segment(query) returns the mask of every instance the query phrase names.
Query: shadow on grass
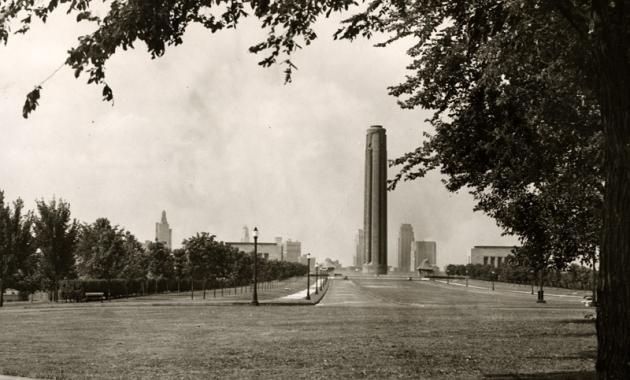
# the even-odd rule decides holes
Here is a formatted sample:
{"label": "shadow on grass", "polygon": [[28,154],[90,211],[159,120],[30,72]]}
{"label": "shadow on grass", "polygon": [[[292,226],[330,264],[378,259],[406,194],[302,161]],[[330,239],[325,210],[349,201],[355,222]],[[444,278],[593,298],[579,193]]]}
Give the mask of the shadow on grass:
{"label": "shadow on grass", "polygon": [[577,338],[586,337],[594,337],[596,336],[596,332],[594,331],[590,332],[577,332],[565,333],[561,333],[557,334],[558,336],[567,337],[573,337]]}
{"label": "shadow on grass", "polygon": [[484,375],[483,379],[502,380],[531,380],[538,379],[561,380],[596,380],[596,371],[586,371],[570,372],[566,372],[548,372],[544,373],[522,374],[488,374]]}
{"label": "shadow on grass", "polygon": [[538,359],[544,359],[548,360],[551,359],[555,360],[559,359],[566,360],[577,360],[590,359],[595,360],[597,357],[597,350],[587,350],[578,352],[574,355],[560,356],[543,356],[545,355],[537,356],[531,355],[526,357],[529,359],[535,360]]}
{"label": "shadow on grass", "polygon": [[558,323],[563,323],[582,324],[595,324],[596,320],[595,319],[585,318],[583,319],[563,319],[558,321]]}

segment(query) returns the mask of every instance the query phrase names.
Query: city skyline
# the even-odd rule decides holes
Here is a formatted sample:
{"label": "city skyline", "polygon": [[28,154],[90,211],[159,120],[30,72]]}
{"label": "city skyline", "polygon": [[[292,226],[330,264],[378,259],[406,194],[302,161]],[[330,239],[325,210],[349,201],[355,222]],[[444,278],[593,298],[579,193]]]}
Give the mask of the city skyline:
{"label": "city skyline", "polygon": [[[34,209],[36,199],[63,198],[71,204],[72,216],[87,223],[102,216],[134,233],[142,241],[154,238],[155,213],[167,208],[176,248],[186,238],[203,231],[215,234],[220,241],[240,241],[243,225],[257,226],[262,240],[271,240],[276,236],[290,236],[303,243],[303,250],[319,258],[330,257],[350,266],[355,251],[354,234],[362,226],[365,129],[376,123],[387,127],[389,160],[416,148],[422,142],[422,132],[431,132],[424,121],[431,112],[401,109],[385,88],[402,80],[406,61],[404,42],[387,49],[372,48],[370,41],[335,42],[328,38],[336,28],[335,21],[323,23],[317,29],[321,38],[294,58],[298,68],[292,84],[284,85],[283,67],[261,68],[255,64],[261,58],[248,53],[247,48],[264,37],[249,20],[236,33],[223,32],[209,38],[204,30],[193,27],[187,32],[184,45],[168,50],[165,56],[152,61],[141,48],[116,55],[108,65],[108,81],[114,92],[115,106],[102,102],[100,89],[75,79],[66,66],[44,84],[39,108],[26,121],[20,116],[25,94],[60,65],[84,26],[65,22],[62,14],[55,14],[44,29],[35,24],[27,37],[15,36],[4,49],[7,59],[1,60],[0,110],[5,117],[0,145],[0,176],[7,199],[23,198],[28,209]],[[451,194],[444,190],[439,173],[431,173],[426,179],[402,184],[388,195],[388,231],[395,231],[403,220],[424,234],[416,239],[436,240],[440,246],[439,264],[464,263],[473,245],[510,245],[516,240],[503,238],[492,220],[472,210],[473,204],[468,194]],[[396,234],[388,234],[388,263],[396,264]],[[397,169],[388,168],[389,179]]]}

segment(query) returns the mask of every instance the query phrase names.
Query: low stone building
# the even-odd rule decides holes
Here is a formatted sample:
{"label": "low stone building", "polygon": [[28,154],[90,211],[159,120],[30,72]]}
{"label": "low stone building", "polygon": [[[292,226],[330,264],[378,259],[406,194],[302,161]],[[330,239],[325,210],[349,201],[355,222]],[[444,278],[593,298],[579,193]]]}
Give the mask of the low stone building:
{"label": "low stone building", "polygon": [[[265,242],[257,242],[257,250],[259,257],[263,257],[270,260],[277,260],[279,261],[283,259],[283,248],[282,243],[274,242],[275,243]],[[226,244],[236,248],[240,251],[247,254],[252,254],[254,250],[254,242],[226,242]]]}
{"label": "low stone building", "polygon": [[471,249],[471,251],[469,259],[469,263],[473,264],[477,264],[490,265],[494,267],[498,267],[500,265],[505,262],[507,257],[512,254],[512,251],[517,247],[513,246],[476,246]]}

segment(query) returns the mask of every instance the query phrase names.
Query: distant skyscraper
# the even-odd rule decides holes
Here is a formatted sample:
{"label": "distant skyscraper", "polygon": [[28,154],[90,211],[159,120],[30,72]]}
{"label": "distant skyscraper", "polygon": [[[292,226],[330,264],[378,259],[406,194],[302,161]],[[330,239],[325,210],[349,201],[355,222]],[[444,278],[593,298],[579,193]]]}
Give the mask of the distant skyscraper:
{"label": "distant skyscraper", "polygon": [[172,230],[169,226],[166,216],[166,212],[162,211],[161,221],[158,223],[156,223],[156,240],[164,243],[168,248],[172,248]]}
{"label": "distant skyscraper", "polygon": [[280,251],[280,261],[286,261],[286,258],[284,252],[284,246],[282,240],[283,240],[282,237],[275,237],[275,242],[278,247],[279,247]]}
{"label": "distant skyscraper", "polygon": [[363,264],[363,258],[365,250],[365,235],[363,229],[359,229],[355,237],[355,249],[354,262],[354,266],[361,268]]}
{"label": "distant skyscraper", "polygon": [[247,226],[243,226],[243,237],[241,238],[241,242],[245,243],[249,243],[250,242],[249,231]]}
{"label": "distant skyscraper", "polygon": [[285,260],[291,262],[299,262],[301,255],[301,242],[297,241],[292,241],[290,239],[284,242],[284,247],[283,252]]}
{"label": "distant skyscraper", "polygon": [[411,271],[411,251],[412,243],[414,240],[414,236],[413,227],[409,224],[401,224],[399,232],[398,243],[398,270],[403,271]]}
{"label": "distant skyscraper", "polygon": [[412,248],[412,264],[411,262],[412,269],[410,270],[415,271],[419,266],[428,267],[436,267],[436,242],[432,241],[414,241]]}

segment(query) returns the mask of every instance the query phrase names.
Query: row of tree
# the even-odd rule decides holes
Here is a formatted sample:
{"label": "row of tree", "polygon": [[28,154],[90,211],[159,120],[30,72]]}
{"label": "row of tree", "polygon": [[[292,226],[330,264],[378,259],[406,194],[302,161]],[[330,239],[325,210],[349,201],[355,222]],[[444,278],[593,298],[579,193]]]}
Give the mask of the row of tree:
{"label": "row of tree", "polygon": [[509,260],[495,267],[490,265],[478,264],[451,264],[447,265],[446,270],[447,275],[458,276],[467,276],[472,279],[476,279],[489,281],[491,280],[521,284],[540,284],[541,278],[544,286],[556,287],[572,289],[589,290],[593,289],[593,274],[592,269],[573,263],[563,270],[553,269],[546,271],[542,277],[528,266],[519,265]]}
{"label": "row of tree", "polygon": [[[141,244],[131,232],[112,224],[105,218],[99,218],[93,223],[80,223],[71,218],[69,203],[62,200],[37,201],[36,213],[24,210],[24,203],[20,198],[10,204],[4,200],[4,193],[0,190],[0,306],[2,306],[4,290],[10,287],[28,293],[44,289],[49,291],[53,300],[58,299],[60,281],[71,279],[108,280],[100,283],[103,291],[109,296],[114,279],[127,280],[170,280],[179,281],[184,279],[202,282],[204,289],[207,283],[240,286],[248,284],[253,277],[253,256],[217,240],[215,236],[205,232],[199,233],[184,240],[182,248],[172,250],[159,241]],[[266,260],[259,257],[258,275],[262,282],[306,274],[307,267],[301,264]]]}

